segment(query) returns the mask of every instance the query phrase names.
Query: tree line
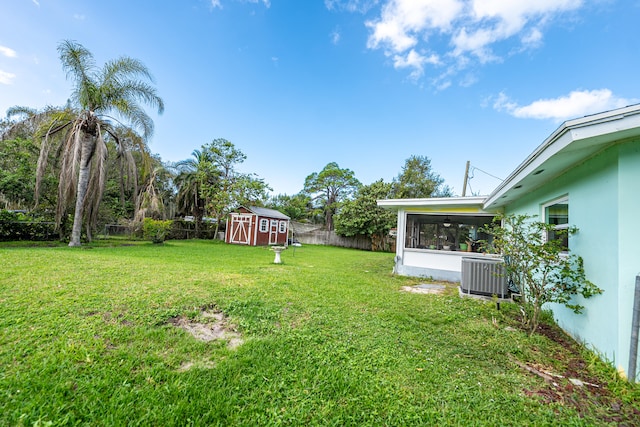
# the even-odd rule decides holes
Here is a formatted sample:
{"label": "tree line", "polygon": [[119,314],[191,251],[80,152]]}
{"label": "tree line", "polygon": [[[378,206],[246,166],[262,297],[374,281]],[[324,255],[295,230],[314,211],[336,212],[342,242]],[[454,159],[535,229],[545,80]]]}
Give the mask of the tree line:
{"label": "tree line", "polygon": [[452,191],[432,168],[429,157],[415,155],[407,159],[399,174],[390,183],[380,180],[364,186],[351,170],[333,162],[307,176],[299,193],[270,195],[272,188],[255,174],[240,173],[238,167],[247,156],[229,140],[217,138],[195,150],[190,158],[174,163],[162,161],[160,157],[151,153],[147,144],[153,132],[153,122],[143,107],[153,107],[161,114],[165,105],[157,92],[150,72],[140,61],[125,56],[98,66],[90,51],[75,41],[63,41],[58,47],[61,64],[73,86],[70,100],[63,106],[48,106],[41,109],[19,106],[8,109],[6,118],[0,120],[0,208],[29,211],[32,216],[52,220],[61,239],[69,239],[69,246],[79,246],[83,238],[88,240],[104,224],[141,223],[144,218],[165,219],[188,217],[194,221],[197,236],[205,221],[214,224],[216,233],[230,212],[241,205],[262,206],[279,210],[297,221],[318,223],[345,236],[364,235],[380,240],[395,224],[395,215],[377,207],[376,200],[387,198],[449,197]]}

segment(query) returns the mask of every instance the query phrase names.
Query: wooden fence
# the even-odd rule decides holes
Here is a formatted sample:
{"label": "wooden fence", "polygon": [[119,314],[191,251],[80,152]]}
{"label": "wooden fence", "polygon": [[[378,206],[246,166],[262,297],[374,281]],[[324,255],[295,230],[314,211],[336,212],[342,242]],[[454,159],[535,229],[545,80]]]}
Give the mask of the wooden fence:
{"label": "wooden fence", "polygon": [[[370,237],[362,236],[346,237],[338,235],[333,231],[329,231],[323,230],[321,225],[314,224],[300,223],[292,221],[291,226],[294,240],[304,244],[312,244],[334,246],[358,249],[372,251],[374,246]],[[385,251],[395,252],[395,238],[388,236],[382,242],[378,242],[377,247],[384,247]]]}
{"label": "wooden fence", "polygon": [[370,238],[363,236],[346,237],[337,235],[334,231],[315,230],[317,231],[312,231],[298,232],[294,234],[294,239],[303,244],[311,244],[335,246],[365,250],[372,250],[372,243]]}

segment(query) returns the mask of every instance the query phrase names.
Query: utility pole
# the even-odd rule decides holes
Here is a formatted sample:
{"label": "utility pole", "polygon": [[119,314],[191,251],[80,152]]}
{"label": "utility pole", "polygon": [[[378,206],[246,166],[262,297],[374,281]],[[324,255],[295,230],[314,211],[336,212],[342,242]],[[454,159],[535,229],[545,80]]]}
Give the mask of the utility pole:
{"label": "utility pole", "polygon": [[464,181],[462,193],[462,197],[465,197],[466,193],[466,190],[468,182],[468,176],[470,165],[470,161],[467,161],[466,164],[465,172],[464,177]]}

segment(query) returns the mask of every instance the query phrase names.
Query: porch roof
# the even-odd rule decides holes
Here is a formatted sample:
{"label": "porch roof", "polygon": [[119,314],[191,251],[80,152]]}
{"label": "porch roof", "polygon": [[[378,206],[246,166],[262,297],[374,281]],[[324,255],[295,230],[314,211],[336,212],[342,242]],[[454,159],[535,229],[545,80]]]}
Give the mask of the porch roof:
{"label": "porch roof", "polygon": [[485,210],[483,206],[487,196],[475,196],[473,197],[457,197],[435,198],[403,199],[386,199],[377,201],[378,206],[392,210],[397,210],[434,211],[446,213],[494,213]]}

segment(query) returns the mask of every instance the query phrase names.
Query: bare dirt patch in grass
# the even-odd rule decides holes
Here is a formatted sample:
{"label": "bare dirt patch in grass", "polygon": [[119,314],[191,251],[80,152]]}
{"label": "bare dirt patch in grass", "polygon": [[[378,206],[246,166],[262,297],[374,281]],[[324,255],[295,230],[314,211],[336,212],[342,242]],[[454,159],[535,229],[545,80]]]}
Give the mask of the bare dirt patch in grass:
{"label": "bare dirt patch in grass", "polygon": [[199,316],[203,321],[201,322],[196,319],[190,319],[184,316],[175,317],[169,320],[169,323],[188,332],[196,339],[207,342],[215,340],[226,340],[228,349],[235,349],[244,342],[241,336],[236,332],[234,327],[228,323],[224,313],[204,310]]}
{"label": "bare dirt patch in grass", "polygon": [[554,368],[535,363],[524,363],[515,361],[520,367],[544,379],[545,385],[537,389],[525,389],[524,393],[528,396],[535,396],[547,403],[553,403],[572,407],[583,416],[591,416],[603,423],[625,426],[637,425],[640,415],[640,411],[634,405],[628,404],[615,397],[604,382],[594,376],[587,375],[587,363],[580,353],[578,344],[557,327],[541,323],[535,332],[559,344],[568,351],[555,354],[561,368]]}
{"label": "bare dirt patch in grass", "polygon": [[215,367],[215,363],[210,361],[201,361],[199,362],[187,361],[183,363],[182,363],[180,367],[177,369],[177,372],[186,372],[194,368],[205,369],[212,369]]}
{"label": "bare dirt patch in grass", "polygon": [[411,286],[404,286],[400,289],[405,292],[424,294],[444,294],[447,290],[449,284],[445,283],[422,283],[417,285]]}

